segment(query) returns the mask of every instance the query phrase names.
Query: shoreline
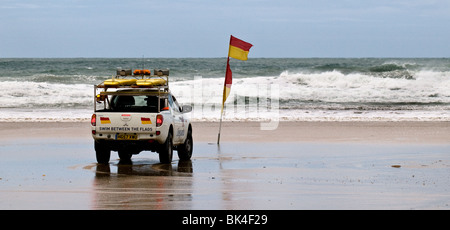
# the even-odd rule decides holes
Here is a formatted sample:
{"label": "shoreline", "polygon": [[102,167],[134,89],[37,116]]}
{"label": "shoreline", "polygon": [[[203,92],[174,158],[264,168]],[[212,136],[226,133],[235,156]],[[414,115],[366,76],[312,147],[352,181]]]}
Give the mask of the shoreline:
{"label": "shoreline", "polygon": [[[448,144],[450,137],[450,122],[438,121],[397,121],[393,122],[377,121],[360,121],[356,122],[336,121],[285,121],[279,122],[278,127],[273,130],[261,130],[260,126],[261,122],[242,122],[244,121],[230,122],[227,121],[222,123],[220,142],[321,142],[334,143],[338,142],[351,143],[394,143],[435,144]],[[12,140],[20,140],[24,138],[31,138],[35,139],[50,138],[61,139],[59,138],[84,139],[91,140],[90,129],[90,122],[0,122],[0,139],[5,141]],[[193,122],[192,124],[194,131],[194,142],[200,142],[217,143],[217,139],[219,127],[219,122]]]}

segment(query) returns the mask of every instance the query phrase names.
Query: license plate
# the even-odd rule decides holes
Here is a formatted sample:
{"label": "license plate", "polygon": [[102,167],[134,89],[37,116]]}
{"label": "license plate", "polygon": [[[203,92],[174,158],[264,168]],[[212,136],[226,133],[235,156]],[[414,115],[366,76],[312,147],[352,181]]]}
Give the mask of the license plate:
{"label": "license plate", "polygon": [[136,134],[117,134],[116,136],[116,140],[136,140],[138,139],[138,135]]}

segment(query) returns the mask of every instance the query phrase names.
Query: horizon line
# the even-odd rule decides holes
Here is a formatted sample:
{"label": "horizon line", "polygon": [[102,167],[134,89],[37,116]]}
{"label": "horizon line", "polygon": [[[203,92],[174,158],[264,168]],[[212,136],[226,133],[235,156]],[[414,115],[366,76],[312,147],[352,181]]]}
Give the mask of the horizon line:
{"label": "horizon line", "polygon": [[[443,59],[450,58],[450,56],[446,57],[438,56],[419,56],[415,57],[387,56],[383,56],[385,57],[380,56],[352,57],[351,56],[347,57],[342,56],[342,57],[335,56],[335,57],[331,56],[327,57],[290,57],[286,57],[249,57],[248,61],[249,60],[254,59],[385,59],[389,58],[398,59],[416,59],[420,58],[429,59]],[[88,57],[75,56],[71,57],[0,57],[0,59],[118,59],[122,58],[131,59],[172,59],[216,59],[227,58],[227,56],[219,57],[125,57],[127,56],[121,57],[100,57],[102,56],[94,57]]]}

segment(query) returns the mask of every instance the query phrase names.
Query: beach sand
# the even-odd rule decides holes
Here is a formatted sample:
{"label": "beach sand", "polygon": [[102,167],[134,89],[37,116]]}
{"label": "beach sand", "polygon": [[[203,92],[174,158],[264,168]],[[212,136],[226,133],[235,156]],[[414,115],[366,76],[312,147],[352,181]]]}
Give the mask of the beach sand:
{"label": "beach sand", "polygon": [[[449,143],[450,137],[450,122],[280,122],[275,130],[261,130],[261,122],[222,122],[221,141],[226,142],[322,142],[383,143],[412,143],[435,144],[445,144]],[[7,140],[21,139],[21,137],[34,138],[52,138],[87,139],[91,138],[90,131],[90,123],[86,122],[0,122],[0,141]],[[194,136],[195,140],[201,142],[212,142],[216,143],[219,129],[219,122],[193,122],[193,128],[195,129]]]}
{"label": "beach sand", "polygon": [[217,145],[218,122],[193,123],[194,137],[194,151],[192,161],[180,162],[174,151],[174,161],[169,165],[159,164],[158,155],[149,151],[132,157],[132,164],[121,164],[115,152],[111,155],[111,163],[105,166],[96,164],[89,122],[8,122],[0,124],[0,209],[190,209],[213,209],[217,210],[248,209],[274,210],[287,209],[450,209],[450,123],[446,122],[280,122],[277,129],[269,131],[261,130],[259,122],[223,122],[220,145]]}

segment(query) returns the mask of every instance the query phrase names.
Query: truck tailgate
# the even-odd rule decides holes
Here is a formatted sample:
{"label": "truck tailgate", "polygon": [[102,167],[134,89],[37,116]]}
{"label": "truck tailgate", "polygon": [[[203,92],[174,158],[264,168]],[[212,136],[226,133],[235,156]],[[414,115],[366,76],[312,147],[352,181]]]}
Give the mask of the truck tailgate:
{"label": "truck tailgate", "polygon": [[96,112],[96,132],[101,133],[119,134],[117,133],[126,134],[132,134],[130,133],[141,134],[143,133],[148,134],[155,134],[156,130],[156,119],[157,113],[119,113]]}

